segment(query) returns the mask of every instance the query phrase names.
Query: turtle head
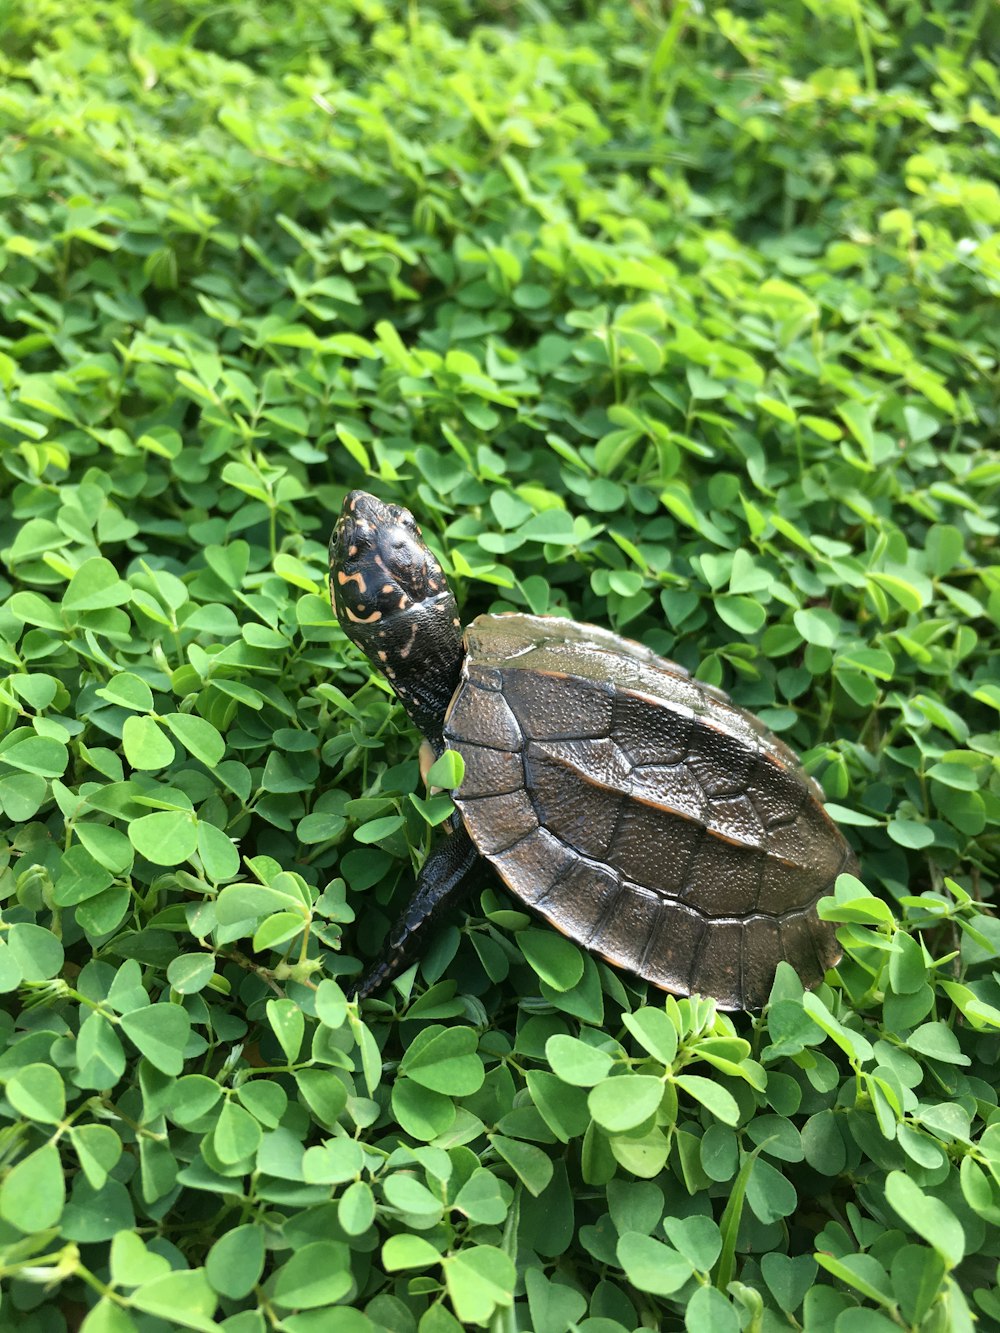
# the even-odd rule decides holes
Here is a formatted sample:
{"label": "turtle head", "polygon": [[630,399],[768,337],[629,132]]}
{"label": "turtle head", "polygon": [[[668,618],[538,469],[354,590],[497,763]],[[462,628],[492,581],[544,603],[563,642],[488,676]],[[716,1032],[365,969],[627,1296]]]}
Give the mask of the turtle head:
{"label": "turtle head", "polygon": [[400,505],[386,504],[364,491],[348,493],[330,543],[331,583],[335,610],[347,635],[370,656],[369,643],[379,638],[379,630],[401,612],[405,612],[448,591],[441,567],[422,539],[421,531],[410,512]]}
{"label": "turtle head", "polygon": [[348,493],[330,542],[331,597],[344,632],[390,682],[413,720],[435,745],[439,744],[445,709],[458,683],[463,655],[460,624],[455,601],[438,561],[428,548],[411,513],[403,506],[385,503],[362,490]]}

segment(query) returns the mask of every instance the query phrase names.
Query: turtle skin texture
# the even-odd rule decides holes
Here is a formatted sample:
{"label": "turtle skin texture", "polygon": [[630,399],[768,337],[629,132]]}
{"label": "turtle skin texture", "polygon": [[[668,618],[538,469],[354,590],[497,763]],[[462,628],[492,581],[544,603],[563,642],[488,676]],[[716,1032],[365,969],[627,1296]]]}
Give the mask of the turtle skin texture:
{"label": "turtle skin texture", "polygon": [[467,628],[465,667],[445,717],[444,742],[462,755],[466,771],[454,798],[471,839],[513,894],[586,949],[676,995],[708,993],[725,1009],[758,1009],[766,1003],[778,961],[788,960],[806,986],[816,985],[841,956],[833,925],[819,919],[815,906],[841,872],[857,870],[851,847],[823,809],[819,787],[802,771],[795,754],[752,715],[641,645],[595,627],[561,619],[513,614],[480,616]]}

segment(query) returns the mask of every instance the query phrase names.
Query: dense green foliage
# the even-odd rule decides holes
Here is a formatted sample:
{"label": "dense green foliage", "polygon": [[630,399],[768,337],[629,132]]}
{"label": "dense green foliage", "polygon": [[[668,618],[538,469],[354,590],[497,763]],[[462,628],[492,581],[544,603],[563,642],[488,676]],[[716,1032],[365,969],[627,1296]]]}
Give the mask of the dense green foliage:
{"label": "dense green foliage", "polygon": [[[538,1333],[811,1329],[849,1333],[1000,1326],[1000,1115],[997,1091],[1000,934],[991,906],[1000,858],[1000,460],[998,453],[1000,130],[997,11],[984,0],[776,0],[769,4],[488,8],[357,3],[7,0],[0,43],[0,656],[2,856],[0,938],[0,1321],[25,1332],[147,1333],[170,1329],[449,1333],[461,1324]],[[764,1016],[720,1016],[709,1001],[667,999],[588,957],[489,888],[393,989],[358,1012],[338,984],[374,953],[449,803],[420,791],[413,731],[334,623],[325,588],[326,539],[345,490],[358,484],[413,505],[468,614],[504,607],[568,613],[628,632],[732,692],[802,753],[858,848],[866,886],[844,876],[824,913],[841,922],[845,960],[812,995],[783,967]]]}

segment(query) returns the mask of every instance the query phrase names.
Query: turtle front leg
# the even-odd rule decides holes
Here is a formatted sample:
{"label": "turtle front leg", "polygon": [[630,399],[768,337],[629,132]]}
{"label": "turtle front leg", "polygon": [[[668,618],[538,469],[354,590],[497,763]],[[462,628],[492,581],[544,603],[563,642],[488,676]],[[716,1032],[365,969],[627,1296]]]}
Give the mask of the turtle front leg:
{"label": "turtle front leg", "polygon": [[454,906],[469,892],[477,880],[482,860],[464,827],[460,824],[431,851],[421,870],[414,895],[405,910],[391,930],[379,958],[357,982],[353,997],[361,1001],[378,992],[413,962],[430,927],[444,910]]}

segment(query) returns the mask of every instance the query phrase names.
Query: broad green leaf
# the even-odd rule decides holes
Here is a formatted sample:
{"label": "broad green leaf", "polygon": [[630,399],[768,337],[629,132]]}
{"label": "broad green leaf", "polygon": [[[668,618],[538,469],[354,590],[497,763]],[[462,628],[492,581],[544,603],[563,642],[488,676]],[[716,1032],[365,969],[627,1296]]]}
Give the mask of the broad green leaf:
{"label": "broad green leaf", "polygon": [[48,784],[44,776],[33,773],[26,772],[11,774],[0,779],[0,807],[12,823],[26,823],[39,811],[48,794]]}
{"label": "broad green leaf", "polygon": [[570,1036],[555,1035],[546,1043],[546,1056],[552,1069],[566,1082],[581,1087],[589,1087],[606,1077],[612,1065],[612,1056]]}
{"label": "broad green leaf", "polygon": [[267,1001],[266,1010],[269,1024],[290,1063],[294,1062],[300,1050],[305,1030],[305,1021],[301,1009],[292,1001],[288,999]]}
{"label": "broad green leaf", "polygon": [[501,1224],[507,1216],[511,1192],[509,1187],[498,1179],[491,1171],[477,1167],[463,1185],[455,1199],[455,1208],[466,1215],[473,1222],[484,1224]]}
{"label": "broad green leaf", "polygon": [[399,1067],[399,1074],[407,1076],[425,1088],[455,1096],[466,1096],[478,1090],[482,1084],[484,1076],[483,1064],[477,1052],[478,1042],[477,1035],[472,1029],[460,1027],[445,1028],[434,1025],[422,1030],[406,1050]]}
{"label": "broad green leaf", "polygon": [[568,991],[579,982],[583,974],[583,960],[580,952],[572,942],[552,931],[545,931],[531,927],[517,933],[517,945],[533,969],[544,982],[559,991]]}
{"label": "broad green leaf", "polygon": [[24,981],[33,982],[46,980],[55,977],[63,967],[65,954],[61,941],[48,929],[26,922],[14,922],[7,931],[6,942],[12,960]]}
{"label": "broad green leaf", "polygon": [[80,1326],[81,1333],[136,1333],[137,1326],[122,1306],[116,1303],[109,1297],[102,1297],[84,1318]]}
{"label": "broad green leaf", "polygon": [[353,1284],[346,1245],[331,1241],[316,1241],[303,1247],[286,1260],[275,1276],[274,1299],[279,1307],[289,1309],[313,1309],[334,1305],[350,1291]]}
{"label": "broad green leaf", "polygon": [[[281,1083],[268,1081],[262,1077],[249,1081],[241,1082],[236,1091],[236,1095],[241,1104],[259,1121],[266,1127],[272,1129],[277,1128],[284,1115],[288,1105],[288,1095]],[[300,1071],[302,1073],[313,1072],[320,1074],[326,1071]]]}
{"label": "broad green leaf", "polygon": [[75,1078],[80,1087],[102,1091],[114,1087],[122,1076],[126,1066],[126,1059],[122,1044],[115,1029],[102,1013],[92,1012],[81,1024],[76,1044],[76,1057],[78,1069]]}
{"label": "broad green leaf", "polygon": [[218,1082],[199,1074],[181,1076],[174,1084],[166,1108],[174,1121],[185,1127],[194,1124],[210,1111],[218,1102],[222,1095],[222,1090]]}
{"label": "broad green leaf", "polygon": [[912,1050],[918,1053],[949,1064],[962,1066],[971,1064],[969,1057],[962,1052],[959,1041],[954,1032],[942,1021],[923,1023],[906,1037],[906,1045]]}
{"label": "broad green leaf", "polygon": [[841,404],[837,409],[854,437],[861,446],[867,458],[872,461],[875,451],[875,441],[872,421],[873,417],[872,410],[857,402],[848,401]]}
{"label": "broad green leaf", "polygon": [[587,1101],[591,1115],[600,1126],[610,1133],[624,1133],[635,1129],[655,1115],[663,1096],[665,1086],[660,1079],[644,1075],[628,1074],[605,1079],[590,1090]]}
{"label": "broad green leaf", "polygon": [[175,866],[188,859],[196,850],[198,837],[197,824],[193,816],[183,811],[164,811],[142,816],[128,824],[128,836],[136,850],[155,865],[166,866]]}
{"label": "broad green leaf", "polygon": [[[792,1182],[762,1157],[755,1160],[746,1190],[746,1198],[755,1216],[765,1224],[773,1223],[792,1214],[795,1210],[798,1200],[797,1193]],[[760,1149],[766,1152],[766,1143]]]}
{"label": "broad green leaf", "polygon": [[426,782],[428,787],[437,787],[449,791],[459,788],[463,780],[465,768],[463,758],[457,750],[446,750],[443,754],[433,763],[427,773]]}
{"label": "broad green leaf", "polygon": [[714,1287],[704,1286],[695,1291],[685,1311],[685,1328],[688,1333],[739,1333],[741,1322],[739,1314],[736,1308],[721,1291]]}
{"label": "broad green leaf", "polygon": [[650,1180],[659,1176],[666,1164],[671,1148],[671,1142],[660,1128],[652,1127],[639,1137],[631,1133],[611,1138],[609,1145],[612,1156],[631,1175],[644,1180]]}
{"label": "broad green leaf", "polygon": [[120,577],[112,563],[99,555],[85,561],[74,574],[62,598],[62,610],[73,615],[121,605],[129,601],[133,591]]}
{"label": "broad green leaf", "polygon": [[262,1141],[262,1130],[256,1119],[232,1098],[227,1098],[223,1103],[213,1131],[212,1140],[213,1148],[220,1161],[227,1164],[234,1164],[246,1161],[254,1156]]}
{"label": "broad green leaf", "polygon": [[464,1323],[482,1323],[489,1319],[497,1309],[504,1309],[512,1304],[516,1277],[515,1267],[508,1255],[492,1245],[466,1246],[443,1260],[444,1275],[449,1297],[458,1319]]}
{"label": "broad green leaf", "polygon": [[567,1143],[583,1134],[586,1130],[590,1119],[588,1108],[575,1087],[552,1074],[539,1070],[528,1070],[526,1076],[526,1082],[533,1104],[549,1128],[559,1141]]}
{"label": "broad green leaf", "polygon": [[265,1258],[265,1233],[261,1227],[253,1224],[244,1224],[226,1232],[213,1244],[206,1257],[205,1274],[213,1289],[229,1299],[239,1300],[248,1296],[261,1277]]}
{"label": "broad green leaf", "polygon": [[404,821],[403,815],[391,815],[382,817],[366,822],[354,830],[354,836],[357,841],[365,845],[379,842],[389,837],[403,827]]}
{"label": "broad green leaf", "polygon": [[303,1178],[308,1182],[322,1184],[337,1184],[350,1181],[358,1176],[364,1165],[363,1151],[353,1139],[327,1139],[323,1145],[308,1148],[302,1159]]}
{"label": "broad green leaf", "polygon": [[26,734],[21,730],[19,737],[0,749],[0,761],[26,772],[49,778],[61,776],[65,771],[68,761],[68,753],[65,745],[54,737]]}
{"label": "broad green leaf", "polygon": [[512,1168],[526,1190],[531,1194],[537,1196],[543,1192],[552,1178],[553,1168],[551,1159],[538,1147],[501,1135],[495,1134],[490,1137],[491,1146]]}
{"label": "broad green leaf", "polygon": [[193,994],[203,989],[215,973],[215,962],[212,954],[187,954],[179,956],[172,960],[167,969],[167,977],[173,989],[181,994]]}
{"label": "broad green leaf", "polygon": [[678,1074],[673,1076],[674,1084],[704,1106],[719,1120],[726,1124],[736,1125],[740,1119],[739,1106],[730,1092],[715,1081],[698,1075]]}
{"label": "broad green leaf", "polygon": [[666,1067],[670,1066],[676,1054],[678,1041],[677,1029],[667,1013],[663,1009],[643,1008],[632,1014],[625,1013],[621,1016],[623,1024],[631,1033],[641,1048],[658,1060]]}
{"label": "broad green leaf", "polygon": [[760,603],[748,596],[724,594],[715,598],[713,605],[716,612],[729,628],[739,634],[748,637],[757,633],[766,623],[766,611]]}
{"label": "broad green leaf", "polygon": [[358,1180],[349,1185],[338,1202],[338,1221],[342,1229],[350,1236],[361,1236],[371,1228],[376,1214],[376,1204],[371,1188],[366,1181]]}
{"label": "broad green leaf", "polygon": [[434,1266],[442,1262],[441,1252],[419,1235],[400,1233],[389,1237],[382,1246],[382,1262],[387,1273],[414,1268],[424,1268]]}
{"label": "broad green leaf", "polygon": [[112,1238],[110,1249],[110,1266],[112,1279],[117,1286],[136,1287],[155,1280],[171,1271],[169,1262],[165,1257],[149,1250],[143,1239],[131,1232],[121,1231]]}
{"label": "broad green leaf", "polygon": [[346,1104],[348,1094],[344,1082],[331,1071],[323,1069],[300,1069],[295,1071],[295,1081],[305,1103],[320,1122],[329,1126],[335,1125]]}
{"label": "broad green leaf", "polygon": [[171,713],[161,716],[160,721],[185,748],[194,757],[210,768],[215,768],[225,755],[225,743],[219,732],[213,725],[197,715],[186,713]]}
{"label": "broad green leaf", "polygon": [[97,696],[110,702],[137,712],[147,712],[153,708],[153,696],[149,684],[134,673],[123,671],[112,676],[106,685],[96,691]]}
{"label": "broad green leaf", "polygon": [[38,1123],[56,1125],[62,1120],[66,1110],[66,1096],[63,1081],[57,1070],[43,1064],[31,1064],[18,1069],[7,1082],[5,1092],[7,1099],[19,1114]]}
{"label": "broad green leaf", "polygon": [[617,1257],[629,1280],[637,1289],[659,1296],[671,1296],[689,1280],[693,1271],[690,1261],[671,1247],[652,1237],[635,1232],[626,1232],[617,1242]]}
{"label": "broad green leaf", "polygon": [[174,1326],[193,1329],[206,1333],[218,1327],[213,1317],[218,1302],[203,1269],[174,1271],[148,1281],[131,1293],[130,1303],[140,1310],[165,1320]]}
{"label": "broad green leaf", "polygon": [[795,626],[807,643],[831,649],[836,643],[840,630],[840,618],[833,613],[822,609],[808,609],[794,612],[793,619]]}
{"label": "broad green leaf", "polygon": [[415,1176],[407,1172],[399,1171],[386,1176],[382,1186],[387,1204],[408,1216],[420,1218],[422,1223],[432,1218],[435,1222],[441,1217],[443,1210],[443,1203]]}
{"label": "broad green leaf", "polygon": [[65,1201],[65,1183],[58,1150],[54,1143],[47,1143],[14,1163],[0,1183],[0,1217],[12,1227],[24,1234],[42,1231],[57,1224],[61,1215]]}
{"label": "broad green leaf", "polygon": [[556,1281],[549,1281],[539,1268],[529,1268],[525,1274],[525,1284],[533,1328],[540,1329],[557,1327],[570,1328],[585,1316],[587,1309],[587,1299],[574,1288]]}
{"label": "broad green leaf", "polygon": [[441,1093],[433,1091],[409,1079],[401,1078],[395,1081],[392,1091],[392,1108],[401,1127],[416,1140],[429,1141],[439,1137],[451,1129],[456,1119],[456,1107],[451,1098]]}
{"label": "broad green leaf", "polygon": [[815,1279],[817,1267],[816,1261],[809,1255],[790,1256],[779,1252],[772,1252],[761,1257],[761,1270],[767,1285],[782,1311],[792,1315],[798,1310]]}
{"label": "broad green leaf", "polygon": [[707,1273],[713,1268],[721,1252],[722,1240],[719,1226],[710,1218],[696,1216],[682,1219],[668,1216],[663,1219],[663,1228],[671,1244],[699,1270]]}
{"label": "broad green leaf", "polygon": [[123,1146],[118,1134],[108,1125],[72,1125],[68,1132],[79,1162],[89,1184],[96,1190],[102,1189],[109,1173],[122,1154]]}
{"label": "broad green leaf", "polygon": [[886,1198],[905,1226],[915,1231],[937,1251],[950,1270],[962,1261],[966,1250],[966,1240],[962,1226],[949,1207],[942,1201],[922,1189],[900,1170],[894,1170],[886,1177]]}
{"label": "broad green leaf", "polygon": [[190,1031],[190,1022],[187,1012],[177,1004],[155,1003],[123,1015],[121,1021],[122,1030],[156,1068],[167,1074],[178,1074],[183,1070],[184,1053]]}

